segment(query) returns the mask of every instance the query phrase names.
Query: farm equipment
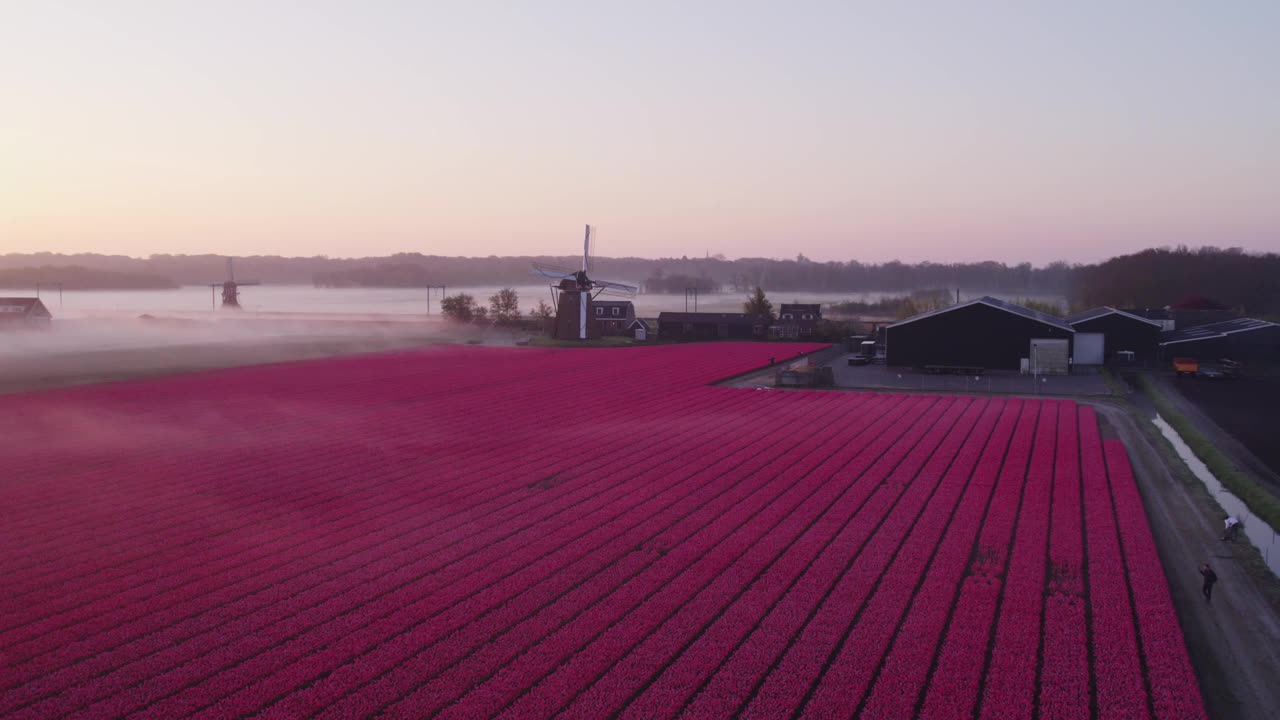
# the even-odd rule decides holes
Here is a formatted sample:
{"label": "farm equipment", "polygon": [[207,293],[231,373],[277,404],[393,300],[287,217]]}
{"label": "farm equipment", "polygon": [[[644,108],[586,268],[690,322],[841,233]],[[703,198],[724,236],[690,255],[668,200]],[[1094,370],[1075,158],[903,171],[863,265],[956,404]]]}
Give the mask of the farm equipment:
{"label": "farm equipment", "polygon": [[806,359],[792,363],[786,368],[777,372],[775,376],[775,386],[786,387],[829,387],[834,384],[833,369],[828,366],[819,367],[813,363],[812,359]]}
{"label": "farm equipment", "polygon": [[1186,375],[1194,377],[1200,369],[1198,361],[1194,358],[1183,358],[1173,358],[1173,368],[1177,376],[1181,376]]}

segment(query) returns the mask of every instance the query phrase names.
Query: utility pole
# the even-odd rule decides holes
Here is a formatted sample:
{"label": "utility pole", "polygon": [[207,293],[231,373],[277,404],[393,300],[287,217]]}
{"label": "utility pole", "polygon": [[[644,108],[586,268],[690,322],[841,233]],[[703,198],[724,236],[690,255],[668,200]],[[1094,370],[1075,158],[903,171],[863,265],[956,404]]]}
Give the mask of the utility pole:
{"label": "utility pole", "polygon": [[446,285],[427,285],[427,314],[430,315],[430,301],[432,290],[437,289],[440,291],[442,300],[446,297]]}

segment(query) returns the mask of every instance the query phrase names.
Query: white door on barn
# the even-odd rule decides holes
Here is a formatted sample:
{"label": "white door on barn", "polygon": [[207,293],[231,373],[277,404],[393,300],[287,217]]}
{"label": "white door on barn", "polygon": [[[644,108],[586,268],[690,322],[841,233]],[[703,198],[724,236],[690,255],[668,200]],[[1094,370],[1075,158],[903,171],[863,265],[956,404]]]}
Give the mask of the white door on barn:
{"label": "white door on barn", "polygon": [[1038,375],[1063,375],[1068,374],[1069,341],[1064,339],[1039,339],[1033,338],[1030,342],[1030,364],[1032,373]]}
{"label": "white door on barn", "polygon": [[1105,349],[1105,336],[1101,333],[1077,333],[1074,338],[1074,365],[1104,365]]}

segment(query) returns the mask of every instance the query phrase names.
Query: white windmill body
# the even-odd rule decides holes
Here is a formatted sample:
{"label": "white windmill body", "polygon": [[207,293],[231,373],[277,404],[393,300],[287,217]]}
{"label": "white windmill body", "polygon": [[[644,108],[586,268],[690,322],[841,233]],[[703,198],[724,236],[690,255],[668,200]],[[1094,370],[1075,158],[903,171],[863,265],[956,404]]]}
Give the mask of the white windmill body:
{"label": "white windmill body", "polygon": [[637,288],[626,284],[592,279],[589,275],[591,252],[595,231],[592,226],[586,225],[581,270],[575,272],[541,263],[533,263],[532,273],[558,281],[551,286],[557,311],[554,336],[561,339],[571,339],[585,340],[598,336],[598,331],[590,322],[592,300],[601,294],[630,297],[637,293]]}

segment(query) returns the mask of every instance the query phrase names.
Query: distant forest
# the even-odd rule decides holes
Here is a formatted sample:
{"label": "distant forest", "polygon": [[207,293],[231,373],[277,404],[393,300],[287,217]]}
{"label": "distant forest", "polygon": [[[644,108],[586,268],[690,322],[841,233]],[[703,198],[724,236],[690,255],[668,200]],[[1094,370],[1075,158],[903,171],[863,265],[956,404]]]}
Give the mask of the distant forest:
{"label": "distant forest", "polygon": [[47,289],[82,290],[165,289],[178,287],[170,278],[160,275],[89,269],[79,266],[46,266],[0,269],[0,288],[33,288],[38,284]]}
{"label": "distant forest", "polygon": [[[1193,296],[1204,296],[1251,314],[1280,314],[1280,255],[1247,253],[1237,248],[1176,248],[1149,249],[1096,264],[1070,265],[1061,261],[1037,268],[1028,263],[1012,265],[991,261],[972,263],[908,263],[816,262],[801,256],[785,260],[758,258],[596,258],[592,273],[594,277],[640,285],[647,292],[680,293],[695,286],[702,293],[726,292],[744,294],[757,284],[773,292],[821,292],[826,293],[944,289],[1017,295],[1053,294],[1065,296],[1073,310],[1107,304],[1122,307],[1163,307]],[[516,286],[539,283],[528,271],[533,260],[572,269],[581,260],[571,257],[449,257],[399,253],[389,257],[351,259],[265,256],[235,258],[236,277],[274,284],[301,284],[329,287]],[[214,255],[155,255],[145,258],[88,254],[66,255],[42,253],[0,255],[0,287],[14,288],[63,282],[66,289],[154,288],[219,282],[225,279],[225,257]]]}

